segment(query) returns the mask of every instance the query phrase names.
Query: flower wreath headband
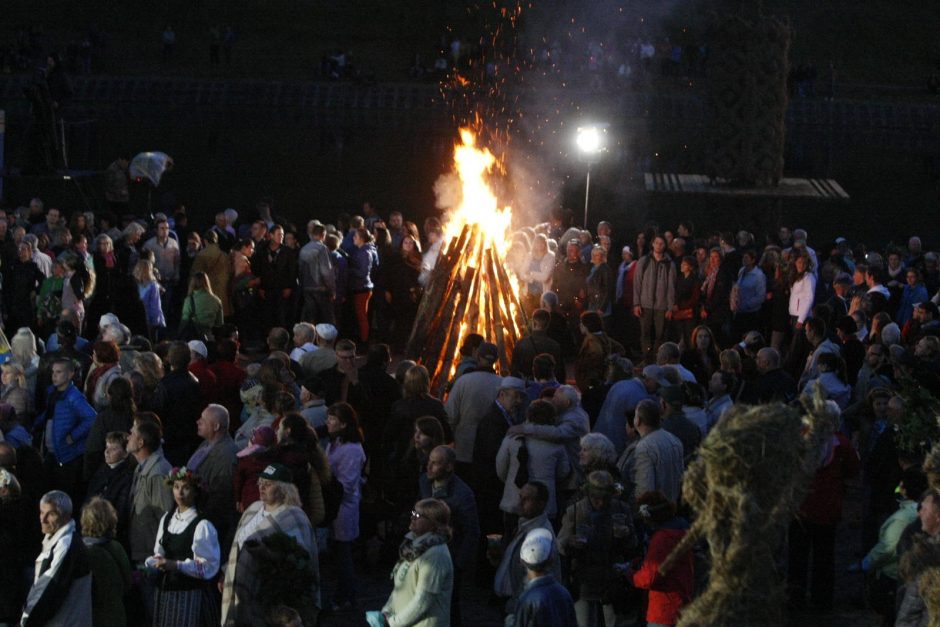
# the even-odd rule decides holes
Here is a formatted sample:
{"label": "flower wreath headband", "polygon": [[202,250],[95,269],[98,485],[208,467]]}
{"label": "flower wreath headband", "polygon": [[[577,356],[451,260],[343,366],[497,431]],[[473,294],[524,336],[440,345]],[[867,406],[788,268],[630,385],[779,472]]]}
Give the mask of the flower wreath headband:
{"label": "flower wreath headband", "polygon": [[166,485],[171,486],[171,488],[176,481],[185,481],[197,486],[204,491],[206,486],[199,477],[185,466],[180,467],[174,467],[170,472],[165,481]]}

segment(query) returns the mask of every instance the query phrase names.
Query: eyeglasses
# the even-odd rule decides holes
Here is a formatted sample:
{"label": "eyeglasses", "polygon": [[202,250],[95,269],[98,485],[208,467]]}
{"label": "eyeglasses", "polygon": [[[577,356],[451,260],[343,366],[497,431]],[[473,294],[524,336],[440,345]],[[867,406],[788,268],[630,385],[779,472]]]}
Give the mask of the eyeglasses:
{"label": "eyeglasses", "polygon": [[411,516],[414,519],[419,519],[423,517],[420,513],[412,509]]}

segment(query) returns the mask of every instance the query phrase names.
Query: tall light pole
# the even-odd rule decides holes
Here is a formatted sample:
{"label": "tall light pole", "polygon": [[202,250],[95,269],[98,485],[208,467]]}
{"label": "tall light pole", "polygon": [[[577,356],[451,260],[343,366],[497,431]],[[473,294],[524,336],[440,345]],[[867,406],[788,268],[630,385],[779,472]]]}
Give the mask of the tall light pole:
{"label": "tall light pole", "polygon": [[581,161],[587,163],[587,170],[584,212],[584,229],[588,228],[589,199],[591,166],[600,160],[600,156],[606,149],[606,135],[607,125],[591,125],[577,128],[576,137],[576,143],[578,147]]}

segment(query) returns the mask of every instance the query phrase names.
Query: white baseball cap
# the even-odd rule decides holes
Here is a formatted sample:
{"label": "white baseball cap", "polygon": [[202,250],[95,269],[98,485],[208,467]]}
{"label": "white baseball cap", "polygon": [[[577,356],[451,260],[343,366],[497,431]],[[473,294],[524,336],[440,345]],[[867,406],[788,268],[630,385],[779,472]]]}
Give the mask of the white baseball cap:
{"label": "white baseball cap", "polygon": [[538,528],[531,531],[527,534],[520,550],[520,558],[524,564],[531,566],[537,566],[546,563],[552,558],[554,550],[554,538],[552,533],[548,530],[544,528]]}
{"label": "white baseball cap", "polygon": [[203,341],[197,340],[192,340],[187,343],[190,350],[200,355],[204,359],[208,357],[208,351],[206,346]]}

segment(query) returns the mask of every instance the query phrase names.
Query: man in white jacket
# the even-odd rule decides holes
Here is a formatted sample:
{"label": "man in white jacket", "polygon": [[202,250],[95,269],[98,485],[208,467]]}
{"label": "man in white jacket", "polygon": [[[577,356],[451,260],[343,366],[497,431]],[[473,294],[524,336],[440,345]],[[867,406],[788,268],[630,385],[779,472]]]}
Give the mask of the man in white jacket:
{"label": "man in white jacket", "polygon": [[44,534],[41,552],[35,562],[34,582],[29,592],[21,620],[21,626],[88,627],[92,626],[91,571],[85,548],[72,519],[72,501],[66,493],[59,491],[51,491],[42,496],[39,507],[41,528]]}

